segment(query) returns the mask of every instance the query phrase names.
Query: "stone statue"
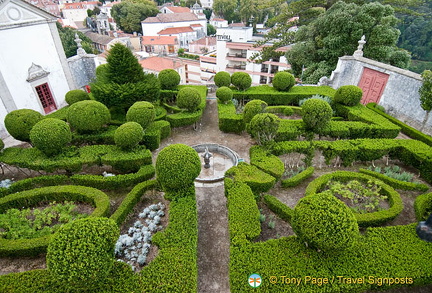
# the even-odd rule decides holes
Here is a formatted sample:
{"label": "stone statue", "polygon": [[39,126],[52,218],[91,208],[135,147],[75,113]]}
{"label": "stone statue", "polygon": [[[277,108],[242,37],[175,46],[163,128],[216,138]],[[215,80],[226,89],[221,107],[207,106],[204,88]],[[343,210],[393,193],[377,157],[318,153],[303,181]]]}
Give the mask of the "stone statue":
{"label": "stone statue", "polygon": [[210,168],[210,159],[212,156],[212,154],[208,151],[208,147],[206,147],[205,152],[203,155],[204,161],[205,165],[204,163],[204,168]]}
{"label": "stone statue", "polygon": [[365,40],[365,36],[364,34],[358,42],[358,44],[359,44],[357,49],[354,53],[353,56],[356,57],[362,57],[363,55],[363,47],[366,42]]}

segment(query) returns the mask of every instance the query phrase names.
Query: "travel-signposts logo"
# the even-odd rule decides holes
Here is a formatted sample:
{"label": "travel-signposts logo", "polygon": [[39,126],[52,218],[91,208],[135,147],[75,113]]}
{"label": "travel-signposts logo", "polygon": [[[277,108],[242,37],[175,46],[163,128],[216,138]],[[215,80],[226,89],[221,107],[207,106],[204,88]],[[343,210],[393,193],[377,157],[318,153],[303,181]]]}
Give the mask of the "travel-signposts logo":
{"label": "travel-signposts logo", "polygon": [[262,282],[262,279],[260,275],[256,274],[253,274],[248,277],[248,282],[251,287],[256,288],[260,286]]}

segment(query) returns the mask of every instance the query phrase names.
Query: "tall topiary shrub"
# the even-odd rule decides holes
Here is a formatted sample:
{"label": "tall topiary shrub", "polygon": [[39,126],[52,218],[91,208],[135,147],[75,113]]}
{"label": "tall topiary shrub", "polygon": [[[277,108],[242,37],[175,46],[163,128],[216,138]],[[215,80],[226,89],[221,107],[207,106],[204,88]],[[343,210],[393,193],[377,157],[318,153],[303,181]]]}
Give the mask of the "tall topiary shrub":
{"label": "tall topiary shrub", "polygon": [[229,87],[223,86],[219,88],[218,88],[216,92],[216,96],[221,102],[225,104],[230,101],[231,101],[233,97],[233,93],[231,89]]}
{"label": "tall topiary shrub", "polygon": [[201,162],[197,152],[189,146],[182,144],[174,144],[169,146],[168,146],[161,150],[156,160],[156,175],[157,179],[165,191],[173,191],[186,189],[193,185],[194,180],[199,174],[201,170]]}
{"label": "tall topiary shrub", "polygon": [[357,86],[351,85],[346,85],[338,88],[334,96],[334,102],[342,104],[348,106],[354,106],[360,103],[363,93],[362,89]]}
{"label": "tall topiary shrub", "polygon": [[327,102],[320,99],[310,99],[303,103],[302,110],[302,117],[307,129],[311,130],[316,133],[319,133],[322,129],[326,127],[332,116],[333,112],[332,108]]}
{"label": "tall topiary shrub", "polygon": [[133,54],[129,48],[122,44],[116,43],[111,48],[108,53],[107,60],[107,77],[109,80],[111,82],[119,84],[134,83],[140,82],[144,80],[144,73],[142,68],[137,59]]}
{"label": "tall topiary shrub", "polygon": [[82,90],[76,89],[78,90],[72,90],[67,92],[65,96],[65,99],[68,104],[71,105],[77,102],[85,100],[90,100],[89,94],[86,92]]}
{"label": "tall topiary shrub", "polygon": [[292,227],[297,236],[311,247],[327,252],[335,252],[347,249],[351,247],[355,244],[359,234],[359,230],[356,218],[351,210],[342,202],[335,197],[325,192],[324,193],[316,194],[304,197],[299,201],[294,210],[291,222]]}
{"label": "tall topiary shrub", "polygon": [[217,72],[214,78],[214,81],[217,87],[229,87],[231,84],[231,77],[229,73],[224,71],[219,71],[221,72]]}
{"label": "tall topiary shrub", "polygon": [[178,72],[172,69],[164,69],[158,74],[158,78],[160,82],[161,88],[163,90],[174,90],[179,85],[180,81],[180,76]]}
{"label": "tall topiary shrub", "polygon": [[110,122],[111,116],[109,111],[107,107],[103,104],[99,102],[91,100],[87,100],[78,102],[70,106],[67,112],[67,120],[74,129],[81,133],[97,131]]}
{"label": "tall topiary shrub", "polygon": [[142,127],[144,129],[145,129],[154,121],[156,113],[154,105],[149,102],[141,101],[139,102],[135,102],[128,110],[126,114],[126,119],[127,121],[131,121],[139,123]]}
{"label": "tall topiary shrub", "polygon": [[2,139],[0,139],[0,152],[4,149],[5,145]]}
{"label": "tall topiary shrub", "polygon": [[272,83],[274,88],[279,91],[289,91],[295,84],[295,80],[294,76],[290,73],[286,72],[277,72],[274,77]]}
{"label": "tall topiary shrub", "polygon": [[231,77],[231,83],[239,90],[244,90],[248,89],[251,86],[252,80],[248,73],[242,72],[235,72]]}
{"label": "tall topiary shrub", "polygon": [[4,120],[5,126],[10,135],[14,138],[18,140],[23,141],[30,142],[30,131],[34,125],[38,122],[43,119],[43,115],[38,112],[34,110],[28,109],[20,109],[12,111],[6,115]]}
{"label": "tall topiary shrub", "polygon": [[260,113],[264,113],[267,106],[267,103],[261,100],[251,100],[245,105],[243,114],[243,118],[245,123],[249,123],[255,115],[259,114]]}
{"label": "tall topiary shrub", "polygon": [[69,125],[65,122],[59,119],[51,118],[47,118],[40,121],[34,125],[30,132],[30,139],[33,146],[37,148],[47,155],[54,155],[60,153],[65,146],[72,140],[72,136]]}
{"label": "tall topiary shrub", "polygon": [[254,116],[250,122],[248,126],[247,130],[250,135],[257,140],[259,144],[263,145],[273,141],[277,133],[279,127],[280,119],[275,115],[271,113],[261,113]]}
{"label": "tall topiary shrub", "polygon": [[46,258],[48,270],[53,278],[68,290],[92,292],[101,292],[107,277],[114,265],[114,246],[120,234],[118,227],[114,221],[106,218],[89,217],[71,222],[62,226],[55,234],[49,245]]}
{"label": "tall topiary shrub", "polygon": [[144,134],[142,126],[136,122],[126,122],[116,129],[114,136],[114,141],[117,146],[124,150],[130,150],[139,144],[139,143],[143,138]]}
{"label": "tall topiary shrub", "polygon": [[426,111],[426,114],[423,120],[421,130],[423,130],[424,126],[425,126],[427,121],[429,118],[430,112],[432,109],[432,71],[428,70],[424,70],[421,75],[422,79],[422,86],[419,88],[420,102],[422,109]]}
{"label": "tall topiary shrub", "polygon": [[181,89],[180,89],[177,95],[177,106],[182,109],[186,109],[189,112],[193,112],[197,110],[201,102],[201,98],[199,92],[195,88],[189,87],[185,87]]}

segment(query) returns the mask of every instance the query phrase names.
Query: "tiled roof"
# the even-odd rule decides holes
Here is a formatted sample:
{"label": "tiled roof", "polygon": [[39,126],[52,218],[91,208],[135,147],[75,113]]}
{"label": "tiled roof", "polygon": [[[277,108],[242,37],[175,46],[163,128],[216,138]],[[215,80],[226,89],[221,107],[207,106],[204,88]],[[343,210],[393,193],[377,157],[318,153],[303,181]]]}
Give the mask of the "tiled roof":
{"label": "tiled roof", "polygon": [[225,19],[219,18],[214,18],[210,20],[213,21],[219,21],[217,22],[227,21]]}
{"label": "tiled roof", "polygon": [[170,27],[172,28],[167,28],[158,32],[158,35],[168,35],[184,33],[193,32],[195,31],[190,27]]}
{"label": "tiled roof", "polygon": [[202,27],[202,25],[200,24],[191,24],[190,27]]}
{"label": "tiled roof", "polygon": [[[215,46],[216,44],[216,37],[205,37],[190,43],[190,45],[202,45]],[[208,44],[207,42],[208,39]]]}
{"label": "tiled roof", "polygon": [[141,64],[142,68],[158,72],[162,71],[164,69],[175,69],[180,67],[184,65],[182,61],[180,60],[175,60],[166,58],[158,57],[152,57],[142,60],[138,62]]}
{"label": "tiled roof", "polygon": [[227,26],[231,27],[243,27],[247,26],[243,23],[232,23]]}
{"label": "tiled roof", "polygon": [[142,39],[142,44],[145,45],[175,45],[177,42],[177,38],[174,36],[143,36]]}
{"label": "tiled roof", "polygon": [[188,12],[189,14],[190,10],[188,7],[170,6],[172,7],[165,7],[174,13],[183,13]]}
{"label": "tiled roof", "polygon": [[160,13],[155,17],[149,17],[145,19],[142,23],[163,23],[176,22],[189,21],[193,21],[198,20],[198,17],[194,14],[189,12],[187,13],[174,13],[164,14]]}
{"label": "tiled roof", "polygon": [[84,34],[92,40],[92,42],[103,45],[106,45],[114,39],[113,37],[105,36],[107,35],[102,35],[97,33],[89,32],[85,32]]}
{"label": "tiled roof", "polygon": [[65,5],[63,9],[87,9],[89,5],[97,6],[97,5],[101,3],[97,1],[91,1],[89,2],[85,1],[86,2],[67,3],[63,4]]}

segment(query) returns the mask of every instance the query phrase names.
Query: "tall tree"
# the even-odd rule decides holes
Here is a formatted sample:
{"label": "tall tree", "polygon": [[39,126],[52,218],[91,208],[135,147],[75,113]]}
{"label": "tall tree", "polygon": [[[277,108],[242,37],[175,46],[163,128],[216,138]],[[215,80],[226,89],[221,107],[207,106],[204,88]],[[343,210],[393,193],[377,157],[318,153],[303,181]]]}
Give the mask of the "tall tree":
{"label": "tall tree", "polygon": [[[293,69],[295,74],[300,75],[304,65],[307,69],[304,73],[304,82],[315,83],[324,75],[328,76],[335,67],[339,57],[346,55],[352,55],[358,45],[358,40],[365,34],[367,42],[364,48],[364,56],[379,61],[406,68],[409,64],[410,56],[407,51],[402,51],[395,46],[400,33],[395,27],[398,21],[391,6],[385,6],[377,2],[365,4],[360,6],[354,3],[347,4],[341,1],[333,5],[324,13],[320,15],[308,25],[300,27],[293,39],[293,34],[285,33],[292,24],[280,24],[277,28],[282,37],[286,36],[285,43],[290,41],[296,43],[287,53],[287,58]],[[279,46],[284,44],[279,42]]]}
{"label": "tall tree", "polygon": [[430,112],[432,109],[432,71],[428,70],[425,70],[421,75],[423,81],[422,85],[419,90],[421,107],[427,112],[423,121],[421,130],[423,129],[429,117]]}
{"label": "tall tree", "polygon": [[142,68],[137,59],[133,55],[130,49],[123,45],[117,42],[109,51],[109,55],[107,57],[107,76],[110,81],[118,84],[135,83],[143,81],[144,77],[144,73]]}
{"label": "tall tree", "polygon": [[239,16],[237,12],[238,10],[237,5],[237,1],[227,0],[214,0],[213,5],[213,10],[215,14],[216,15],[226,20],[230,23],[239,21]]}
{"label": "tall tree", "polygon": [[60,23],[57,22],[56,24],[63,47],[67,58],[77,55],[77,48],[78,50],[77,43],[73,40],[75,40],[75,34],[78,34],[79,38],[82,40],[81,44],[84,50],[89,54],[93,53],[97,54],[97,52],[94,48],[92,44],[93,44],[91,40],[81,32],[75,29],[68,27],[62,27]]}
{"label": "tall tree", "polygon": [[148,17],[156,16],[159,12],[155,4],[155,2],[146,0],[125,0],[120,3],[113,5],[111,13],[114,19],[119,26],[122,30],[129,33],[138,32],[142,32],[141,22]]}

